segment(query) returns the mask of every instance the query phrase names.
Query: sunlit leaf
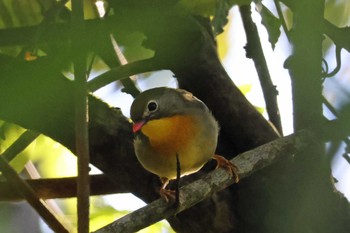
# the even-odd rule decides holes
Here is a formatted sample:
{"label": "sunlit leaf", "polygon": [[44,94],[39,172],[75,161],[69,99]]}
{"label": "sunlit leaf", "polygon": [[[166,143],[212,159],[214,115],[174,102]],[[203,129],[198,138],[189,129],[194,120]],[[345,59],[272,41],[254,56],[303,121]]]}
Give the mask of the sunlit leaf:
{"label": "sunlit leaf", "polygon": [[349,1],[329,0],[325,2],[325,18],[333,23],[342,27],[347,25],[350,21],[349,17],[350,11],[350,1]]}
{"label": "sunlit leaf", "polygon": [[[334,24],[341,27],[346,26],[349,24],[350,20],[349,16],[350,12],[350,1],[346,1],[328,0],[330,1],[326,1],[325,14],[325,18]],[[323,43],[323,48],[325,52],[325,55],[329,50],[331,48],[332,48],[333,42],[327,37],[326,37]],[[330,51],[333,52],[332,50]]]}
{"label": "sunlit leaf", "polygon": [[[0,140],[0,153],[4,152],[4,151],[12,145],[24,131],[24,129],[16,125],[4,122],[1,126],[1,130],[4,138]],[[29,161],[30,157],[30,153],[29,153],[32,147],[28,146],[24,151],[18,154],[13,156],[13,159],[9,162],[12,168],[18,173],[20,173],[23,169],[26,163]]]}
{"label": "sunlit leaf", "polygon": [[223,33],[219,34],[216,38],[218,47],[218,53],[221,60],[223,60],[227,54],[228,52],[230,43],[232,43],[233,42],[229,41],[229,30],[228,30],[230,27],[230,20],[227,25],[224,28],[224,29]]}
{"label": "sunlit leaf", "polygon": [[246,85],[242,85],[238,86],[238,87],[243,94],[245,95],[249,92],[250,92],[252,88],[252,84],[244,84]]}
{"label": "sunlit leaf", "polygon": [[107,205],[99,206],[97,210],[94,204],[90,207],[95,207],[95,210],[92,210],[90,216],[90,227],[91,231],[95,231],[109,224],[119,218],[127,214],[129,212],[125,211],[118,211],[112,207]]}
{"label": "sunlit leaf", "polygon": [[[91,199],[90,230],[94,231],[103,227],[124,216],[131,212],[122,210],[124,211],[117,210],[106,203],[103,198],[99,197],[92,197]],[[168,232],[170,233],[174,232],[166,221],[161,221],[154,224],[137,232],[142,233],[164,232]],[[128,201],[127,199],[124,201]]]}
{"label": "sunlit leaf", "polygon": [[30,157],[28,153],[20,153],[12,160],[11,160],[10,164],[13,169],[18,173],[20,173],[24,168],[28,161],[29,161]]}
{"label": "sunlit leaf", "polygon": [[[84,18],[87,19],[91,19],[98,18],[99,16],[97,8],[96,4],[95,6],[95,1],[89,0],[84,0]],[[69,1],[66,3],[66,7],[71,10],[71,1]]]}
{"label": "sunlit leaf", "polygon": [[262,114],[264,113],[266,109],[264,107],[254,106],[257,111]]}
{"label": "sunlit leaf", "polygon": [[12,0],[10,1],[4,1],[4,5],[10,16],[11,17],[12,25],[6,25],[6,27],[17,26],[26,26],[38,24],[43,18],[41,5],[39,1],[27,0]]}
{"label": "sunlit leaf", "polygon": [[38,162],[38,168],[43,177],[63,177],[76,176],[77,170],[76,157],[67,149],[60,144],[47,137],[43,136],[39,136],[37,140],[37,144],[32,151],[32,159]]}

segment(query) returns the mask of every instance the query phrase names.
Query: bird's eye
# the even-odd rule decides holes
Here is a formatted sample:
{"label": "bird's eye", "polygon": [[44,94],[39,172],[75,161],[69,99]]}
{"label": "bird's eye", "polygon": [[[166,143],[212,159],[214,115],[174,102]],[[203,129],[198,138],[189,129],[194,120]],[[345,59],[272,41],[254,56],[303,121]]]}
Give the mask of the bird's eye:
{"label": "bird's eye", "polygon": [[147,108],[149,112],[153,112],[157,110],[158,109],[158,105],[156,101],[152,100],[149,102],[148,101]]}

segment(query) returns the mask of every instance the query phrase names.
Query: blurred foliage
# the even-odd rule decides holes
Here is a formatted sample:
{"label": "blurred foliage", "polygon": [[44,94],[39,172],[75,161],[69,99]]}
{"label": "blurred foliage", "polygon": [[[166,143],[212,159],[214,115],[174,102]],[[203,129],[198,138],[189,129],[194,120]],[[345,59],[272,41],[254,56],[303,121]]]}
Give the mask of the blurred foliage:
{"label": "blurred foliage", "polygon": [[144,34],[137,32],[132,32],[134,33],[126,34],[120,34],[116,35],[116,39],[118,42],[118,44],[122,45],[122,48],[123,54],[126,58],[128,62],[132,62],[137,60],[146,59],[152,57],[153,57],[154,53],[153,51],[143,46],[143,42],[144,42],[146,38],[145,38]]}
{"label": "blurred foliage", "polygon": [[49,0],[45,1],[41,0],[2,0],[0,3],[0,28],[4,28],[35,25],[40,23],[43,18],[42,11],[44,8],[49,7],[54,3],[54,0]]}
{"label": "blurred foliage", "polygon": [[350,6],[350,2],[348,1],[331,0],[327,0],[326,2],[325,13],[325,18],[329,20],[336,25],[340,26],[341,27],[345,26],[349,23],[350,17],[349,18]]}

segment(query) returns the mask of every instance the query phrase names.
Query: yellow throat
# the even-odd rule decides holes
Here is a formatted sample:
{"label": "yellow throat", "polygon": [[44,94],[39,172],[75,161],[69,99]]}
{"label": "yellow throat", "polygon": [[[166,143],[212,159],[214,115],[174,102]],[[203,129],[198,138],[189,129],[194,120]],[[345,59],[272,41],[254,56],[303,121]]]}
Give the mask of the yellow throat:
{"label": "yellow throat", "polygon": [[175,116],[159,119],[151,120],[145,124],[142,128],[142,133],[148,137],[152,148],[154,151],[162,154],[171,156],[181,152],[182,150],[187,148],[191,144],[191,139],[196,131],[196,124],[192,116],[175,115]]}

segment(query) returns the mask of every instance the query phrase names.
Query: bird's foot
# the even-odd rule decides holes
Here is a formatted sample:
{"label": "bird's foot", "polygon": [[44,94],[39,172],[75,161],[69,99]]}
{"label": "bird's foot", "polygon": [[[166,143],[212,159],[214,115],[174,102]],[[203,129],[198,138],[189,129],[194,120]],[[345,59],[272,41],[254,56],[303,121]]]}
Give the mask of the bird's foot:
{"label": "bird's foot", "polygon": [[237,183],[239,182],[238,169],[234,164],[225,158],[219,155],[216,155],[216,153],[213,157],[217,162],[217,164],[216,169],[220,167],[222,167],[229,171],[232,177],[234,177],[235,181],[235,183]]}
{"label": "bird's foot", "polygon": [[177,198],[176,197],[176,191],[168,189],[166,189],[167,184],[168,186],[169,180],[169,179],[164,177],[160,177],[161,183],[162,183],[162,187],[161,187],[159,192],[162,199],[163,199],[168,203],[173,203],[178,202]]}
{"label": "bird's foot", "polygon": [[161,197],[168,203],[172,203],[176,201],[176,191],[163,188],[161,188],[159,192]]}

